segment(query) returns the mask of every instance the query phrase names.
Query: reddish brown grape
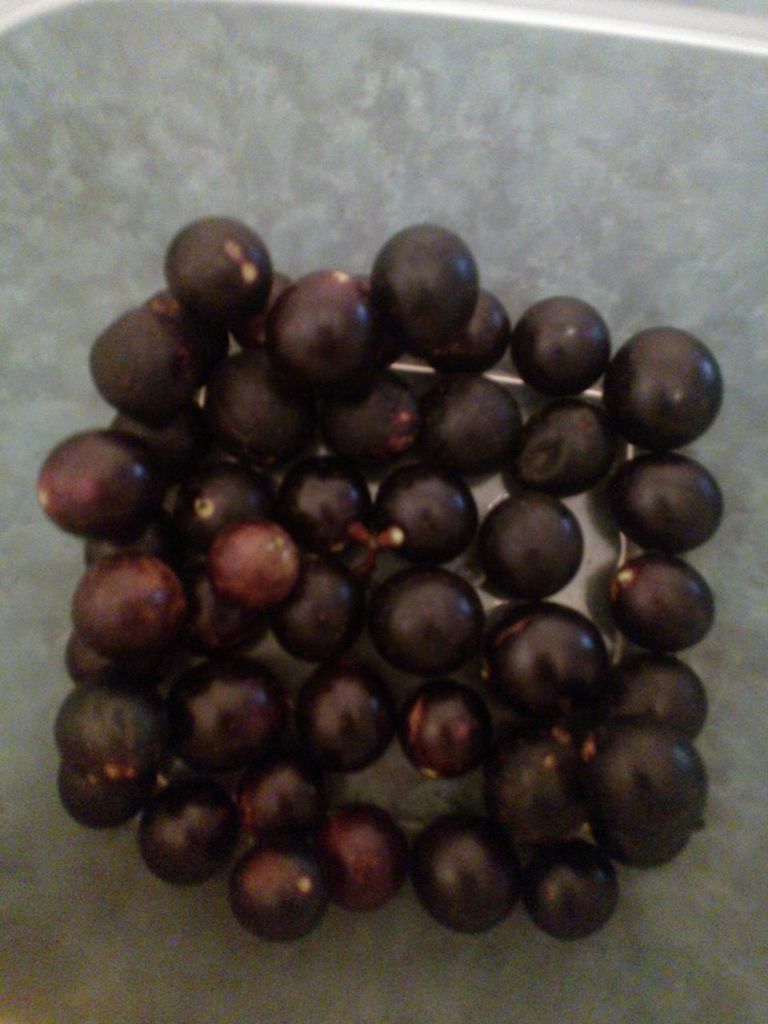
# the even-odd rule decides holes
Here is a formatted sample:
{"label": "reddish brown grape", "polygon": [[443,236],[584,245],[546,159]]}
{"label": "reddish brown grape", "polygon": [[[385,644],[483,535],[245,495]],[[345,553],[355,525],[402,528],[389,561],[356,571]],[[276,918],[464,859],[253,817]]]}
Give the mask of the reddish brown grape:
{"label": "reddish brown grape", "polygon": [[421,772],[432,778],[454,778],[478,766],[487,757],[492,735],[492,726],[489,712],[481,697],[472,690],[451,680],[438,680],[424,684],[409,697],[399,716],[399,738],[405,754]]}
{"label": "reddish brown grape", "polygon": [[218,534],[208,553],[208,570],[214,587],[226,599],[255,611],[266,610],[278,604],[290,594],[299,579],[301,564],[300,551],[288,533],[275,523],[266,520],[231,524]]}
{"label": "reddish brown grape", "polygon": [[74,628],[84,640],[100,653],[111,657],[144,655],[166,647],[179,633],[186,611],[186,601],[182,585],[171,569],[159,559],[147,555],[126,554],[100,560],[91,565],[82,576],[73,597],[72,614]]}
{"label": "reddish brown grape", "polygon": [[144,529],[161,506],[165,483],[158,471],[150,449],[139,439],[132,435],[111,431],[87,431],[73,435],[57,445],[46,458],[39,473],[37,495],[44,512],[60,529],[74,534],[124,542],[132,539]]}
{"label": "reddish brown grape", "polygon": [[315,855],[304,845],[292,842],[273,845],[259,845],[244,854],[236,864],[230,876],[229,893],[230,905],[237,920],[244,928],[261,938],[272,941],[292,941],[300,938],[316,927],[326,910],[328,901],[328,892],[321,868]]}
{"label": "reddish brown grape", "polygon": [[331,811],[317,836],[316,843],[320,860],[327,878],[332,901],[348,910],[357,911],[370,911],[378,909],[395,896],[405,881],[408,871],[408,845],[405,835],[389,813],[372,804],[355,803],[338,807]]}

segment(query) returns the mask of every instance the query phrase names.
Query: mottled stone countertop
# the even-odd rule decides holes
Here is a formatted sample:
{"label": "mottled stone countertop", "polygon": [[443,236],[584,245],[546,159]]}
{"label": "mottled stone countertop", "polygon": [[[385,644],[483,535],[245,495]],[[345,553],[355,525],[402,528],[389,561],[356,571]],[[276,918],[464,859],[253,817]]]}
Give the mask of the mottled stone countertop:
{"label": "mottled stone countertop", "polygon": [[[754,57],[566,32],[380,14],[132,3],[76,9],[31,22],[0,38],[0,362],[2,687],[0,691],[0,1021],[4,1024],[381,1024],[763,1024],[768,1018],[767,602],[768,370],[766,243],[768,236],[768,62]],[[92,339],[113,316],[160,286],[163,246],[182,222],[210,211],[228,211],[253,223],[269,239],[277,264],[292,274],[321,265],[365,269],[383,238],[405,224],[428,218],[456,228],[473,247],[485,282],[518,314],[530,301],[555,292],[580,294],[603,310],[618,343],[639,328],[666,321],[698,333],[717,353],[728,385],[722,415],[693,451],[720,478],[728,506],[720,536],[691,557],[716,590],[719,622],[690,656],[710,691],[710,719],[699,743],[712,780],[707,826],[677,861],[655,872],[623,871],[621,908],[607,929],[582,944],[560,944],[535,931],[521,911],[488,935],[462,938],[433,926],[407,891],[377,916],[353,916],[334,909],[319,930],[293,947],[260,945],[231,921],[220,879],[194,892],[166,887],[144,871],[130,828],[94,835],[70,822],[57,805],[51,725],[68,683],[60,660],[68,631],[68,599],[82,563],[79,544],[55,532],[36,507],[33,484],[41,458],[59,437],[110,418],[88,381],[87,354]],[[386,765],[398,781],[405,770],[393,750]],[[752,14],[765,8],[745,1],[737,9]],[[384,793],[397,804],[399,782]]]}

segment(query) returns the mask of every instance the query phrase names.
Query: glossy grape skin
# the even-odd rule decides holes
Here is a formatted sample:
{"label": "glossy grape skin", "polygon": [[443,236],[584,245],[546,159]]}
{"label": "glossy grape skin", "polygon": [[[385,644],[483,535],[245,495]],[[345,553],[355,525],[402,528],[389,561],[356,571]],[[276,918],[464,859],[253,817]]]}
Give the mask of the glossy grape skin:
{"label": "glossy grape skin", "polygon": [[515,843],[546,844],[566,838],[578,830],[587,820],[587,810],[579,785],[579,761],[577,748],[571,739],[533,730],[512,735],[499,741],[486,767],[484,790],[485,805],[489,816],[500,825]]}
{"label": "glossy grape skin", "polygon": [[497,925],[509,915],[520,894],[520,872],[513,849],[499,826],[483,818],[460,814],[448,814],[438,818],[425,828],[416,841],[412,854],[412,879],[417,896],[424,907],[439,923],[455,931],[470,933],[483,932]]}
{"label": "glossy grape skin", "polygon": [[406,836],[389,813],[372,804],[356,803],[333,808],[317,834],[316,847],[328,883],[331,901],[348,910],[362,912],[376,910],[393,898],[405,882],[408,873],[409,851]]}
{"label": "glossy grape skin", "polygon": [[395,573],[383,582],[373,594],[369,612],[369,629],[376,648],[394,667],[423,675],[439,675],[452,672],[480,650],[484,618],[480,601],[474,588],[461,577],[442,568],[416,568]]}
{"label": "glossy grape skin", "polygon": [[380,484],[374,507],[374,522],[378,531],[391,531],[394,526],[402,532],[402,542],[392,545],[401,556],[412,562],[427,562],[433,565],[453,559],[468,547],[474,537],[478,521],[477,507],[473,495],[461,477],[423,463],[413,463],[393,470]]}
{"label": "glossy grape skin", "polygon": [[615,622],[623,634],[640,646],[662,652],[673,653],[698,643],[709,632],[714,620],[714,599],[708,584],[698,572],[685,562],[672,556],[648,553],[627,561],[616,573],[610,584],[610,609]]}
{"label": "glossy grape skin", "polygon": [[542,300],[529,307],[517,322],[511,334],[511,352],[514,363],[523,380],[541,393],[556,396],[574,395],[586,390],[602,375],[608,365],[611,344],[609,331],[603,319],[594,307],[577,298],[566,296],[554,296]]}
{"label": "glossy grape skin", "polygon": [[477,549],[479,562],[492,585],[507,595],[529,599],[546,597],[562,589],[575,575],[581,563],[584,549],[583,535],[578,520],[566,506],[550,495],[523,491],[500,502],[489,511],[479,530]]}
{"label": "glossy grape skin", "polygon": [[715,478],[701,465],[693,460],[674,453],[661,454],[644,454],[623,463],[610,479],[608,497],[612,513],[620,530],[641,547],[673,554],[685,552],[701,545],[714,535],[722,519],[723,497]]}
{"label": "glossy grape skin", "polygon": [[467,475],[486,474],[500,469],[510,462],[518,445],[522,422],[519,406],[511,392],[498,383],[477,374],[437,375],[421,399],[422,430],[420,437],[420,448],[426,459],[450,471]]}
{"label": "glossy grape skin", "polygon": [[439,226],[425,223],[404,228],[388,239],[375,258],[370,281],[372,307],[388,328],[404,338],[409,351],[426,358],[469,323],[477,302],[479,292],[477,267],[469,249],[458,235]]}
{"label": "glossy grape skin", "polygon": [[274,845],[258,845],[244,854],[236,863],[230,876],[229,887],[230,906],[238,922],[246,929],[262,939],[273,941],[291,941],[301,938],[317,926],[326,910],[329,896],[321,868],[315,854],[298,842],[282,842]]}
{"label": "glossy grape skin", "polygon": [[375,369],[375,346],[372,325],[372,314],[367,296],[352,276],[340,270],[320,270],[308,274],[294,282],[279,298],[268,318],[266,328],[266,345],[275,364],[300,389],[310,389],[319,394],[348,393],[363,390]]}
{"label": "glossy grape skin", "polygon": [[599,848],[581,839],[573,840],[537,850],[523,873],[523,899],[527,910],[536,925],[555,938],[570,940],[584,938],[602,928],[612,916],[617,906],[619,893],[616,873],[610,860]]}
{"label": "glossy grape skin", "polygon": [[624,858],[640,865],[663,861],[683,848],[690,833],[701,826],[707,797],[707,777],[701,758],[691,742],[665,725],[645,719],[616,718],[604,724],[594,735],[589,756],[582,773],[583,784],[590,811],[590,818],[599,841],[611,852],[624,850]]}
{"label": "glossy grape skin", "polygon": [[306,680],[298,694],[295,711],[296,728],[305,754],[314,762],[329,771],[348,772],[356,771],[372,763],[382,755],[392,738],[395,727],[395,712],[393,699],[383,680],[376,672],[362,665],[340,663],[323,665]]}
{"label": "glossy grape skin", "polygon": [[170,291],[183,307],[205,320],[231,327],[252,313],[258,313],[267,303],[272,281],[272,268],[269,254],[260,236],[241,221],[227,217],[211,216],[198,219],[184,226],[172,239],[165,256],[165,275]]}
{"label": "glossy grape skin", "polygon": [[185,577],[184,582],[188,609],[183,637],[187,647],[196,652],[206,654],[232,650],[245,644],[255,644],[267,633],[268,621],[263,614],[226,599],[215,588],[206,569],[201,567],[190,571]]}
{"label": "glossy grape skin", "polygon": [[551,601],[507,607],[487,635],[485,646],[485,676],[499,696],[521,710],[540,715],[548,715],[574,705],[589,705],[605,694],[609,676],[609,661],[603,638],[592,622],[574,610]]}
{"label": "glossy grape skin", "polygon": [[297,584],[301,570],[301,553],[293,539],[284,529],[274,522],[257,520],[233,523],[223,528],[217,535],[208,552],[207,569],[214,587],[222,597],[255,612],[268,610],[287,598]]}
{"label": "glossy grape skin", "polygon": [[372,381],[370,389],[363,394],[327,400],[321,410],[321,427],[326,442],[334,452],[358,465],[373,468],[391,463],[409,451],[415,444],[420,426],[420,415],[418,402],[408,382],[401,376],[391,371],[383,371]]}
{"label": "glossy grape skin", "polygon": [[286,696],[282,683],[266,665],[256,659],[231,656],[198,664],[181,675],[172,687],[168,697],[168,712],[171,744],[175,752],[194,768],[212,772],[235,770],[274,752],[287,722],[288,712]]}
{"label": "glossy grape skin", "polygon": [[580,399],[566,398],[548,404],[531,415],[523,427],[514,464],[515,475],[524,486],[562,497],[573,495],[590,489],[607,475],[613,463],[617,449],[617,438],[604,411],[599,407]]}
{"label": "glossy grape skin", "polygon": [[200,884],[221,869],[233,852],[238,834],[238,819],[234,804],[226,789],[211,779],[192,778],[172,782],[157,793],[145,807],[139,827],[139,848],[145,863],[152,873],[165,882],[180,885]]}
{"label": "glossy grape skin", "polygon": [[314,432],[316,419],[314,403],[308,396],[293,389],[277,373],[263,349],[248,349],[229,357],[216,368],[207,386],[204,411],[213,436],[224,450],[257,466],[272,466],[296,456],[309,442]]}
{"label": "glossy grape skin", "polygon": [[97,772],[85,770],[67,762],[62,762],[59,767],[57,779],[57,789],[60,800],[65,810],[78,824],[91,828],[111,828],[124,824],[135,816],[150,798],[155,784],[155,773],[151,771],[139,776],[114,778]]}
{"label": "glossy grape skin", "polygon": [[112,780],[141,779],[152,774],[156,769],[166,745],[166,716],[162,703],[151,695],[122,687],[102,685],[74,688],[60,706],[53,729],[56,745],[64,764],[84,775],[90,773],[100,778]]}
{"label": "glossy grape skin", "polygon": [[237,803],[241,827],[256,838],[294,835],[311,832],[319,827],[325,814],[327,802],[322,774],[307,762],[293,757],[279,756],[272,760],[252,766],[241,778],[237,792]]}
{"label": "glossy grape skin", "polygon": [[365,622],[365,600],[363,585],[343,564],[327,556],[306,561],[299,581],[289,597],[276,611],[272,619],[272,630],[281,646],[296,657],[311,661],[326,661],[340,654],[357,638]]}
{"label": "glossy grape skin", "polygon": [[656,451],[663,451],[687,445],[701,435],[716,418],[722,399],[722,380],[718,364],[710,350],[697,338],[685,331],[669,327],[657,327],[642,331],[628,340],[615,354],[606,372],[603,393],[605,407],[617,430],[631,443]]}
{"label": "glossy grape skin", "polygon": [[428,778],[454,778],[479,766],[489,751],[492,734],[492,726],[489,711],[479,695],[467,687],[450,680],[435,680],[420,686],[408,699],[400,712],[398,730],[400,742],[407,757]]}
{"label": "glossy grape skin", "polygon": [[195,350],[195,360],[199,367],[198,385],[206,383],[216,366],[227,357],[229,349],[229,336],[225,327],[196,316],[187,309],[173,296],[169,290],[165,289],[153,294],[143,305],[155,318],[164,323],[166,330],[180,332],[189,339]]}
{"label": "glossy grape skin", "polygon": [[195,330],[190,328],[177,308],[170,316],[164,308],[158,311],[151,302],[122,314],[95,339],[90,354],[90,372],[95,385],[103,399],[120,412],[132,418],[156,427],[166,426],[191,402],[204,376],[206,357]]}
{"label": "glossy grape skin", "polygon": [[188,474],[208,444],[209,434],[201,409],[195,402],[182,407],[170,422],[162,426],[149,426],[123,413],[118,413],[111,422],[110,429],[130,434],[141,439],[152,451],[156,464],[166,480],[170,483],[180,480]]}
{"label": "glossy grape skin", "polygon": [[627,658],[613,669],[609,713],[617,717],[648,717],[664,724],[691,740],[699,734],[707,718],[708,702],[704,686],[698,675],[687,665],[675,658],[659,654],[639,654]]}
{"label": "glossy grape skin", "polygon": [[481,290],[469,323],[442,344],[437,346],[432,346],[428,360],[433,367],[442,373],[463,372],[482,372],[495,366],[502,359],[510,340],[510,322],[506,310],[498,298],[490,292]]}
{"label": "glossy grape skin", "polygon": [[72,631],[68,639],[65,651],[65,667],[71,680],[78,686],[88,686],[98,684],[134,686],[138,688],[150,688],[161,681],[172,669],[174,658],[174,651],[172,647],[149,655],[132,658],[121,657],[113,658],[101,654],[86,643],[76,632]]}
{"label": "glossy grape skin", "polygon": [[100,653],[110,657],[124,656],[131,657],[147,655],[166,647],[179,635],[186,611],[186,598],[180,580],[164,562],[151,556],[136,554],[123,554],[99,560],[87,568],[79,581],[72,600],[72,623],[81,638]]}
{"label": "glossy grape skin", "polygon": [[345,461],[332,456],[318,456],[296,462],[284,477],[278,494],[277,517],[303,546],[311,551],[334,552],[343,550],[350,541],[350,526],[368,521],[371,510],[371,499],[365,479],[355,468]]}
{"label": "glossy grape skin", "polygon": [[134,436],[114,431],[96,430],[75,434],[61,442],[48,454],[39,472],[37,490],[38,500],[45,514],[62,530],[82,536],[125,542],[134,539],[157,513],[163,498],[165,483],[146,444]]}
{"label": "glossy grape skin", "polygon": [[223,527],[237,522],[256,519],[269,520],[273,516],[275,498],[271,479],[264,473],[233,462],[217,462],[200,469],[182,482],[177,493],[174,509],[174,524],[187,548],[201,551],[205,550]]}

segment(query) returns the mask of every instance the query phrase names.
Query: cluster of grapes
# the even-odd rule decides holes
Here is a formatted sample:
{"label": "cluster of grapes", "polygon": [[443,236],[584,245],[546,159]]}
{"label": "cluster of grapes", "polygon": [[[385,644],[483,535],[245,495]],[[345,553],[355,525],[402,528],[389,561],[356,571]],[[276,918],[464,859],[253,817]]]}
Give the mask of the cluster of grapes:
{"label": "cluster of grapes", "polygon": [[[672,859],[702,822],[707,776],[692,741],[704,723],[707,696],[695,672],[671,655],[703,638],[713,620],[713,599],[705,580],[678,555],[706,541],[718,526],[723,504],[715,479],[696,461],[671,451],[697,438],[717,415],[723,386],[710,350],[685,331],[661,327],[638,333],[610,359],[610,335],[599,313],[581,300],[557,296],[532,305],[513,328],[498,298],[479,289],[476,262],[460,237],[432,224],[406,228],[383,245],[368,277],[319,270],[293,282],[274,271],[262,239],[238,220],[206,217],[180,230],[165,255],[167,289],[117,319],[93,344],[90,369],[100,394],[119,411],[109,428],[76,434],[53,448],[39,472],[39,501],[54,524],[85,539],[86,569],[75,590],[66,665],[76,685],[61,705],[55,728],[61,801],[78,823],[112,827],[140,814],[139,849],[151,872],[174,884],[201,882],[226,864],[243,834],[251,839],[230,872],[229,901],[240,924],[265,939],[296,939],[316,925],[330,900],[352,910],[372,910],[393,897],[409,874],[421,903],[439,922],[461,931],[482,931],[505,919],[520,895],[536,924],[556,937],[581,938],[605,924],[618,901],[614,862],[649,866]],[[429,778],[454,778],[482,765],[487,816],[448,813],[424,827],[411,845],[393,815],[369,802],[333,806],[327,780],[374,763],[396,734],[408,759]],[[606,490],[619,529],[644,552],[622,561],[609,587],[611,612],[630,649],[612,666],[603,635],[585,615],[550,599],[577,573],[584,547],[580,523],[561,499],[590,489],[612,472]],[[241,653],[270,631],[292,657],[317,664],[292,698],[268,661]],[[399,710],[375,659],[345,654],[365,628],[383,663],[422,679]],[[512,388],[490,370],[509,349],[522,380],[551,399],[524,422]],[[481,517],[465,480],[504,471],[509,494]],[[462,573],[443,567],[469,550],[484,576],[489,625],[479,593]],[[482,671],[471,687],[449,677],[482,654]],[[482,694],[484,687],[509,711],[496,727]],[[583,394],[604,374],[602,406]],[[329,454],[309,453],[318,425]],[[627,442],[649,451],[623,460]],[[391,366],[404,352],[422,361],[406,365]]]}

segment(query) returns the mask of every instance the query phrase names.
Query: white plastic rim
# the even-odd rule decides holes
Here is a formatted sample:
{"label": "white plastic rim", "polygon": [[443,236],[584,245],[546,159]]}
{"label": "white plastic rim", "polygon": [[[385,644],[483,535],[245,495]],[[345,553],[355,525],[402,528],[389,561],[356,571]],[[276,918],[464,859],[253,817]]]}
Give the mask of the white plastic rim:
{"label": "white plastic rim", "polygon": [[[295,7],[426,16],[491,23],[531,26],[658,42],[768,58],[768,17],[753,17],[696,7],[636,0],[530,0],[518,3],[511,0],[216,0],[231,5]],[[78,6],[127,2],[123,0],[0,0],[0,34],[43,14]],[[201,2],[197,0],[153,0],[157,4]]]}

